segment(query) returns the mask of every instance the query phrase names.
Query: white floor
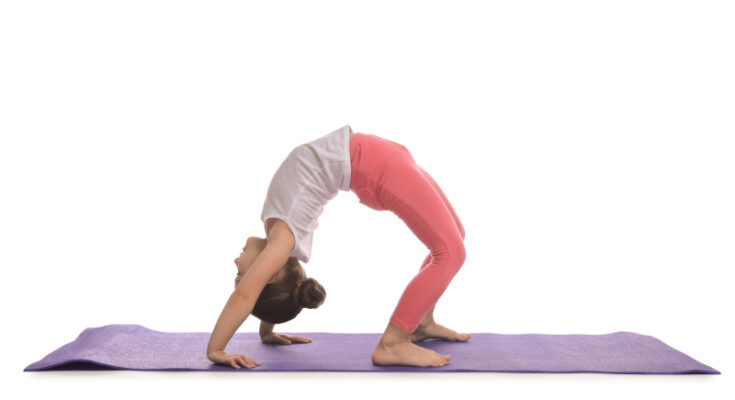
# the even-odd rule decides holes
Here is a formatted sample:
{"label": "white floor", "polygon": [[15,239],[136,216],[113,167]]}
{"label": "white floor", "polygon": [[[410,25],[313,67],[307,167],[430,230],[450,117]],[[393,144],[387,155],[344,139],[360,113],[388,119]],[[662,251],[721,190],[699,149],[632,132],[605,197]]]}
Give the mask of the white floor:
{"label": "white floor", "polygon": [[329,373],[315,372],[293,373],[270,372],[256,373],[164,372],[113,371],[56,371],[54,372],[24,373],[11,381],[10,393],[23,393],[24,398],[52,397],[61,393],[73,395],[75,399],[98,398],[103,392],[107,399],[129,399],[143,395],[150,397],[215,399],[230,396],[235,399],[254,398],[253,396],[295,396],[292,398],[369,398],[374,399],[398,394],[398,398],[456,398],[462,396],[473,398],[502,398],[627,399],[631,398],[700,399],[733,399],[733,378],[720,375],[647,375],[463,373]]}

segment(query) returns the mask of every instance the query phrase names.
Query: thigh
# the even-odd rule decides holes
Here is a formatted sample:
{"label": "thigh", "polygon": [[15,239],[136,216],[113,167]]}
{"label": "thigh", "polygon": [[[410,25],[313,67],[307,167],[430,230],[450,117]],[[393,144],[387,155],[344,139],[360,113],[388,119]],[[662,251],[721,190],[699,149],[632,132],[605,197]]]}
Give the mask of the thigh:
{"label": "thigh", "polygon": [[463,226],[460,220],[451,204],[441,188],[429,173],[419,166],[417,165],[419,169],[424,176],[438,193],[444,202],[446,206],[450,212],[463,240],[465,236],[465,231]]}
{"label": "thigh", "polygon": [[430,250],[456,246],[462,243],[461,233],[448,206],[440,194],[415,163],[408,163],[394,169],[389,186],[383,188],[388,199],[386,203],[388,209],[395,213]]}

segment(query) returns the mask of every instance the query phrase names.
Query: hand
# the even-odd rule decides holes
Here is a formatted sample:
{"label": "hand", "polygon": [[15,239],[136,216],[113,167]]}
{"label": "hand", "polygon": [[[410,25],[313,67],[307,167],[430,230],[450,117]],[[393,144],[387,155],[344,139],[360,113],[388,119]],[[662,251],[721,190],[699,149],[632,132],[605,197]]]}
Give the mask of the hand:
{"label": "hand", "polygon": [[310,343],[311,339],[271,332],[261,337],[261,341],[264,343],[275,344],[282,344],[286,345],[294,343]]}
{"label": "hand", "polygon": [[221,365],[230,366],[237,369],[241,369],[240,365],[250,368],[261,365],[259,362],[248,357],[244,354],[229,354],[223,351],[216,351],[208,354],[208,358],[213,362]]}

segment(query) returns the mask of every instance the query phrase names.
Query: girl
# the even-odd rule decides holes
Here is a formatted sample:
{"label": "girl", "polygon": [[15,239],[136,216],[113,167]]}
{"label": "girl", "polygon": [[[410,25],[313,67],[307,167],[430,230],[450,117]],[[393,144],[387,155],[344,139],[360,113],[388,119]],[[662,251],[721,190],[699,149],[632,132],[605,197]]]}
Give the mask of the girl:
{"label": "girl", "polygon": [[294,148],[282,163],[272,178],[260,217],[264,224],[266,238],[249,237],[241,255],[234,260],[238,270],[234,290],[217,321],[208,343],[207,356],[212,362],[237,368],[251,368],[261,364],[243,354],[227,354],[224,350],[228,342],[250,313],[261,320],[260,335],[263,342],[276,344],[309,343],[310,339],[274,333],[273,325],[291,320],[304,308],[317,308],[323,303],[327,292],[314,278],[307,278],[299,260],[307,264],[311,256],[312,238],[325,204],[337,195],[338,191],[353,191],[361,203],[375,210],[389,210],[395,213],[430,250],[418,273],[404,290],[384,332],[372,355],[374,365],[396,365],[434,367],[446,365],[450,358],[412,343],[430,338],[452,341],[468,341],[470,334],[462,335],[435,322],[433,316],[434,305],[465,261],[464,228],[443,192],[429,174],[416,163],[407,148],[400,144],[371,134],[353,133],[349,124],[322,137]]}

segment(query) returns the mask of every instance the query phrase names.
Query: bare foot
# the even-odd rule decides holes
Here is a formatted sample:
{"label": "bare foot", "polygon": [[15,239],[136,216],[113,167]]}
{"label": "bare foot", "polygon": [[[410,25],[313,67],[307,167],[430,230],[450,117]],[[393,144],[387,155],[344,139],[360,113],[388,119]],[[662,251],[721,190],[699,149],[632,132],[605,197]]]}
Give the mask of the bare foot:
{"label": "bare foot", "polygon": [[446,365],[451,357],[450,355],[444,356],[425,348],[416,345],[408,341],[388,345],[382,342],[377,345],[372,355],[372,362],[376,365],[397,365],[423,367],[438,367]]}
{"label": "bare foot", "polygon": [[434,322],[424,326],[419,325],[415,332],[411,336],[411,342],[419,342],[428,339],[437,339],[449,341],[466,341],[470,338],[471,334],[460,334],[455,331]]}

